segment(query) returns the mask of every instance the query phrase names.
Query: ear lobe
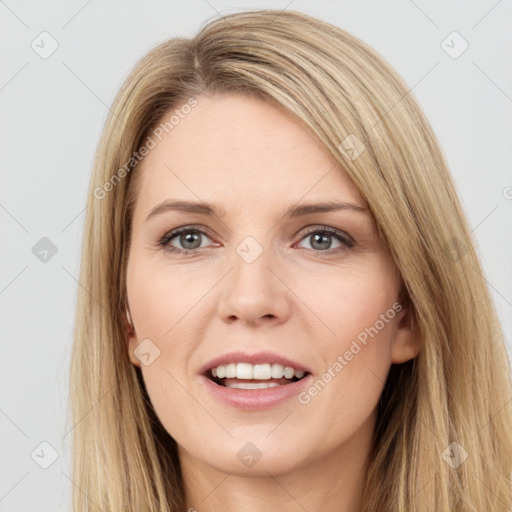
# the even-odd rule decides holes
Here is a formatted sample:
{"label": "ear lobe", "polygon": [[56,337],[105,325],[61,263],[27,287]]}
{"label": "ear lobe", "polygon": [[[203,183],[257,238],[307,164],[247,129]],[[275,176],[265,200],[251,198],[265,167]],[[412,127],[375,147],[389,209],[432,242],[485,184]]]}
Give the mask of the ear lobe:
{"label": "ear lobe", "polygon": [[399,364],[412,359],[417,356],[421,348],[422,342],[421,335],[417,324],[414,320],[414,314],[411,307],[406,307],[397,315],[398,321],[394,339],[392,343],[391,358],[392,363]]}
{"label": "ear lobe", "polygon": [[126,316],[123,316],[123,321],[125,334],[127,341],[127,345],[129,356],[130,362],[136,366],[140,368],[140,362],[138,358],[134,355],[134,351],[138,343],[136,333],[131,318],[128,308],[126,308]]}

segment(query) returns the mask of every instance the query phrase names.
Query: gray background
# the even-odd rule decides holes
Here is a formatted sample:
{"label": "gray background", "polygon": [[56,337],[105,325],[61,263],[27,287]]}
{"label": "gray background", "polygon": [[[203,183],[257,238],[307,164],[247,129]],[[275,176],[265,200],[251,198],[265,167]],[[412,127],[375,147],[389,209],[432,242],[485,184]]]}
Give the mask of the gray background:
{"label": "gray background", "polygon": [[[245,9],[263,7],[301,10],[340,26],[369,43],[393,65],[411,87],[430,120],[448,160],[486,272],[486,276],[507,337],[510,353],[512,336],[512,66],[512,3],[506,0],[443,2],[411,1],[321,1],[231,2],[210,0],[117,2],[102,0],[48,2],[0,0],[0,227],[2,239],[0,257],[0,317],[1,335],[0,386],[0,511],[47,511],[70,510],[70,478],[67,391],[68,369],[85,202],[93,155],[109,107],[121,83],[137,60],[157,43],[172,36],[192,36],[207,18]],[[452,59],[441,43],[455,30],[469,43],[467,51]],[[35,256],[48,241],[39,242],[44,236],[51,240],[58,252]],[[39,53],[50,50],[53,39],[59,46],[53,54],[43,59]],[[454,53],[461,48],[460,41],[448,42]],[[52,36],[39,36],[45,30]]]}

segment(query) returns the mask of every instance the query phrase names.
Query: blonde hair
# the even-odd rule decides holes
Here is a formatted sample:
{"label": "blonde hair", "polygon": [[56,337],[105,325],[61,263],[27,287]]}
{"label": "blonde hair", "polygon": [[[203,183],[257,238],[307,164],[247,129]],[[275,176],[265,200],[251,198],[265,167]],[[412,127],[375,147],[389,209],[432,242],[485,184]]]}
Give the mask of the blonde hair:
{"label": "blonde hair", "polygon": [[[379,406],[379,412],[361,510],[392,512],[413,510],[418,512],[511,511],[512,496],[512,426],[510,366],[503,335],[445,159],[428,122],[406,84],[375,50],[340,28],[296,11],[258,10],[231,14],[209,22],[193,39],[175,38],[158,45],[139,61],[115,99],[98,148],[90,186],[84,234],[70,384],[73,430],[73,510],[178,512],[185,507],[176,443],[159,422],[147,396],[140,371],[129,362],[124,321],[126,298],[125,275],[130,236],[130,224],[136,192],[133,181],[140,148],[147,146],[154,130],[170,112],[204,94],[220,92],[250,94],[289,110],[329,150],[350,176],[370,208],[385,246],[392,256],[402,279],[402,300],[409,305],[422,337],[420,355],[404,364],[392,365]],[[363,149],[356,159],[350,148]]]}

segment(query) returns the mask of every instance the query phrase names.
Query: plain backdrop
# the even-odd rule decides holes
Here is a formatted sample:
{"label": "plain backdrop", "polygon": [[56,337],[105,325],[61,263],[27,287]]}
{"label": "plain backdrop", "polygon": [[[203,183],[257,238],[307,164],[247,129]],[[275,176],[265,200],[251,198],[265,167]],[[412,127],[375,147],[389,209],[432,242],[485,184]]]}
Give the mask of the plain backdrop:
{"label": "plain backdrop", "polygon": [[67,393],[73,319],[86,195],[94,152],[109,107],[122,82],[138,59],[157,43],[174,36],[192,36],[209,19],[235,11],[265,7],[303,11],[344,28],[372,46],[388,60],[411,87],[431,123],[449,163],[480,254],[510,350],[512,335],[512,2],[505,0],[436,2],[423,0],[383,1],[222,1],[218,0],[158,1],[26,1],[6,0],[0,2],[0,321],[1,333],[0,382],[0,512],[70,511],[71,482]]}

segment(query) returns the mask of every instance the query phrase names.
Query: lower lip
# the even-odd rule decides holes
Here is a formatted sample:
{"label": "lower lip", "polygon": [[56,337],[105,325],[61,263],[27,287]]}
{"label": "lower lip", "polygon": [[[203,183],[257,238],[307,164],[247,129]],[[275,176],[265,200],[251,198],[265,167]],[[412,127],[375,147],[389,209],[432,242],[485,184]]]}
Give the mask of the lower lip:
{"label": "lower lip", "polygon": [[272,408],[299,394],[311,381],[313,375],[309,374],[300,380],[295,382],[274,387],[247,390],[243,389],[225,387],[217,384],[205,376],[201,375],[200,377],[206,387],[216,399],[225,404],[236,408],[250,410],[263,410]]}

